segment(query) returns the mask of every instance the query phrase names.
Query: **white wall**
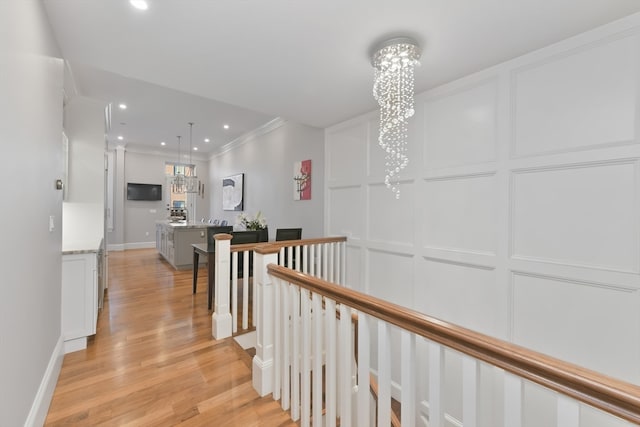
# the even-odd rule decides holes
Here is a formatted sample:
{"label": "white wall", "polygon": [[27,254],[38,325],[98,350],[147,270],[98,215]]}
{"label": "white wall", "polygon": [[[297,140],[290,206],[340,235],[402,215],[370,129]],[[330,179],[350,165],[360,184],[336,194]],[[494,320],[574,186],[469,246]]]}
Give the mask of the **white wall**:
{"label": "white wall", "polygon": [[[323,210],[324,196],[323,192],[324,170],[323,135],[322,130],[285,121],[281,126],[264,134],[252,136],[231,150],[213,157],[210,162],[210,178],[207,191],[211,193],[211,217],[228,220],[231,225],[235,223],[238,212],[222,211],[222,181],[224,177],[241,173],[245,174],[244,212],[252,216],[261,211],[266,217],[268,223],[270,238],[275,238],[275,228],[303,227],[303,238],[323,237]],[[311,200],[293,201],[293,162],[312,159],[312,189]]]}
{"label": "white wall", "polygon": [[[0,1],[0,94],[0,151],[5,162],[0,174],[3,183],[2,244],[0,248],[0,270],[3,274],[0,289],[0,426],[42,425],[62,360],[61,319],[61,249],[62,191],[55,189],[55,180],[62,177],[62,101],[63,63],[39,1]],[[49,217],[52,216],[55,228],[49,232]]]}
{"label": "white wall", "polygon": [[85,247],[90,248],[98,244],[104,236],[104,160],[105,145],[104,103],[84,97],[74,97],[65,105],[64,114],[64,124],[65,132],[69,140],[68,161],[68,177],[66,185],[66,199],[63,204],[63,247]]}
{"label": "white wall", "polygon": [[[409,167],[403,177],[399,201],[383,185],[383,155],[377,145],[377,112],[362,116],[326,130],[326,233],[348,235],[349,283],[354,287],[429,314],[636,383],[640,383],[640,179],[639,99],[640,95],[640,14],[623,20],[416,96],[416,114],[410,127]],[[446,411],[458,418],[460,410],[455,401]],[[452,354],[449,364],[458,364]]]}

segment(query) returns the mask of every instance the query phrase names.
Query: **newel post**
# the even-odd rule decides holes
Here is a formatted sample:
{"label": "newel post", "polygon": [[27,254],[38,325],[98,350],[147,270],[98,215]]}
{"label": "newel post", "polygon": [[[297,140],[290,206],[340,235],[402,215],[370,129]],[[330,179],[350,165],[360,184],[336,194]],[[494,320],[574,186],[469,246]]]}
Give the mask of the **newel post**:
{"label": "newel post", "polygon": [[212,316],[212,335],[216,340],[232,336],[232,317],[230,311],[230,264],[231,260],[230,247],[232,236],[229,234],[222,233],[214,235],[215,243],[215,256],[214,307],[214,312]]}
{"label": "newel post", "polygon": [[254,276],[256,295],[253,302],[257,305],[257,321],[256,330],[257,334],[256,347],[256,353],[253,359],[252,382],[254,388],[261,397],[273,392],[274,377],[274,329],[275,325],[274,300],[274,286],[267,272],[267,265],[271,263],[277,264],[277,256],[279,249],[271,245],[265,245],[254,249]]}

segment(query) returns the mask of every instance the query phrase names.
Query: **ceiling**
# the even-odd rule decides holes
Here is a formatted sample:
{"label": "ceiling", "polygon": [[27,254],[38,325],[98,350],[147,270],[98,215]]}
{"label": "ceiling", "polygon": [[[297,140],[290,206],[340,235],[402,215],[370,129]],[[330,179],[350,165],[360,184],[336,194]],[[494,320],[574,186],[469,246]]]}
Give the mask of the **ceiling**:
{"label": "ceiling", "polygon": [[636,0],[295,0],[148,0],[150,7],[146,12],[133,9],[126,0],[43,0],[55,36],[73,74],[78,94],[112,103],[126,102],[128,109],[113,108],[113,129],[107,138],[114,143],[120,134],[125,145],[160,148],[160,141],[168,142],[164,149],[177,149],[177,135],[183,135],[183,151],[188,143],[188,122],[193,121],[193,144],[202,153],[216,152],[224,145],[278,117],[317,127],[326,127],[377,108],[371,93],[373,74],[368,53],[376,43],[391,36],[406,35],[416,38],[423,50],[421,65],[416,71],[416,91],[420,92],[639,11],[640,3]]}

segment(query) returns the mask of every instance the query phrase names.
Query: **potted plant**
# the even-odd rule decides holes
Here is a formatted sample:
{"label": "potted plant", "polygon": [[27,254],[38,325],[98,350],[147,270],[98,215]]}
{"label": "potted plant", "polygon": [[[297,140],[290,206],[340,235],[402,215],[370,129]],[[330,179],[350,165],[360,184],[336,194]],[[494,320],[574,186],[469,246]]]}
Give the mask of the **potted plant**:
{"label": "potted plant", "polygon": [[259,231],[260,236],[259,239],[260,242],[268,242],[268,228],[266,218],[262,215],[261,211],[258,211],[253,218],[243,213],[239,214],[236,221],[236,225],[247,230],[252,230]]}

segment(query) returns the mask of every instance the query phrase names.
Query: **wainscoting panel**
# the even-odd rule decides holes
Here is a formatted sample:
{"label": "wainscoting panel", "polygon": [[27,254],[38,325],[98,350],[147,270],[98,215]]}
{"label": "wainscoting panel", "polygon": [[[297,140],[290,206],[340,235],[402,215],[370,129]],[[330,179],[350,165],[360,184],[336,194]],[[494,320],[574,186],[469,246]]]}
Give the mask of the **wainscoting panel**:
{"label": "wainscoting panel", "polygon": [[424,168],[428,170],[487,162],[496,160],[497,134],[496,128],[497,112],[497,80],[484,81],[465,89],[424,102],[425,134]]}
{"label": "wainscoting panel", "polygon": [[366,149],[366,145],[369,135],[369,122],[359,122],[334,129],[326,134],[326,160],[326,173],[328,182],[359,182],[364,174],[365,169]]}
{"label": "wainscoting panel", "polygon": [[512,96],[515,119],[513,125],[514,155],[519,156],[591,148],[595,146],[634,142],[638,94],[637,90],[640,79],[638,63],[638,36],[630,36],[621,39],[593,44],[552,58],[516,71],[513,75],[514,92]]}
{"label": "wainscoting panel", "polygon": [[413,298],[413,289],[412,285],[414,280],[413,257],[396,253],[373,250],[369,250],[367,263],[368,267],[369,290],[371,294],[394,303],[409,307],[413,307],[414,303]]}
{"label": "wainscoting panel", "polygon": [[496,303],[505,299],[506,290],[500,286],[496,279],[496,273],[494,269],[481,267],[459,263],[423,258],[420,268],[419,281],[415,288],[415,304],[417,309],[432,316],[484,333],[502,338],[507,338],[507,307]]}
{"label": "wainscoting panel", "polygon": [[[388,215],[385,216],[375,215],[370,216],[368,227],[368,237],[370,240],[390,242],[403,245],[412,246],[414,243],[417,225],[415,217],[416,213],[413,208],[415,201],[415,184],[404,181],[401,185],[401,195],[400,199],[395,199],[395,194],[383,184],[370,185],[369,189],[370,211],[387,211]],[[388,209],[389,206],[393,206],[393,209]]]}
{"label": "wainscoting panel", "polygon": [[634,273],[640,272],[639,229],[640,214],[637,199],[637,161],[623,159],[618,161],[557,167],[514,172],[512,179],[512,254],[517,258]]}
{"label": "wainscoting panel", "polygon": [[564,360],[571,360],[580,365],[632,382],[640,382],[640,341],[640,313],[637,308],[640,301],[640,291],[633,288],[613,287],[606,284],[593,283],[515,272],[512,276],[513,308],[513,342]]}
{"label": "wainscoting panel", "polygon": [[424,224],[423,246],[427,248],[452,250],[462,252],[477,253],[494,256],[496,251],[497,238],[496,209],[496,198],[497,192],[495,174],[481,174],[476,175],[427,180],[424,186],[423,198],[425,207]]}
{"label": "wainscoting panel", "polygon": [[327,190],[327,194],[328,208],[332,213],[326,224],[329,235],[344,235],[351,239],[362,239],[364,228],[361,216],[364,201],[363,188],[359,186],[352,187],[347,187],[331,188]]}

